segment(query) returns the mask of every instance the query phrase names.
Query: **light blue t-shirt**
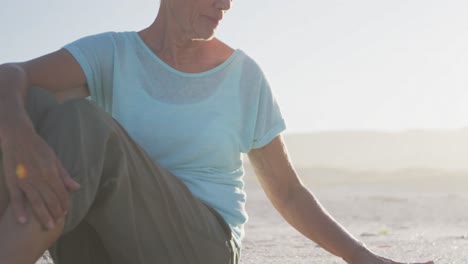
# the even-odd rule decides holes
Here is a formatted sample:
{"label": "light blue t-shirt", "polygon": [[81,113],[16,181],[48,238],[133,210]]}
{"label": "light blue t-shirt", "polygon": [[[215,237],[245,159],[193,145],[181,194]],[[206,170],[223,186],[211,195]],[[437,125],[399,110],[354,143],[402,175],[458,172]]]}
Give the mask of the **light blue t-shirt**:
{"label": "light blue t-shirt", "polygon": [[265,77],[258,65],[241,50],[236,50],[228,60],[212,69],[201,73],[189,74],[174,69],[157,57],[146,45],[136,32],[108,32],[83,38],[69,44],[64,47],[72,54],[81,66],[86,76],[92,100],[113,116],[127,131],[132,138],[156,161],[184,182],[193,194],[203,202],[217,210],[231,227],[235,239],[239,247],[244,236],[244,225],[248,218],[245,208],[246,196],[242,177],[244,173],[241,153],[246,153],[255,148],[263,147],[286,128],[276,101]]}

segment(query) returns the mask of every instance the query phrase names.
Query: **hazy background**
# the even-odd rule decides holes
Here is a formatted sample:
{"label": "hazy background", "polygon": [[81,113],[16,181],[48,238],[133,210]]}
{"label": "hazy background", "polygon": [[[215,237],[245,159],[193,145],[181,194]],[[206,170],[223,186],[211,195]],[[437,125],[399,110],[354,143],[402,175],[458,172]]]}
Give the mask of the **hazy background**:
{"label": "hazy background", "polygon": [[[258,1],[234,0],[232,9],[218,29],[218,36],[233,47],[242,49],[258,61],[268,76],[280,102],[289,127],[289,132],[352,129],[400,130],[410,128],[457,128],[468,126],[468,73],[468,1],[460,0],[403,0],[381,1],[370,0],[340,1],[335,0],[319,1],[294,0],[282,1]],[[0,62],[26,60],[57,49],[80,37],[106,31],[140,30],[152,22],[157,12],[158,0],[90,0],[70,1],[56,0],[40,1],[18,0],[13,1],[1,0],[0,21]]]}
{"label": "hazy background", "polygon": [[[265,71],[276,94],[288,125],[287,138],[293,159],[298,167],[331,168],[358,170],[380,170],[387,171],[411,168],[431,168],[445,170],[465,170],[468,166],[468,118],[468,1],[397,0],[387,1],[364,0],[348,1],[327,0],[323,1],[290,0],[286,1],[256,1],[234,0],[232,9],[218,30],[218,36],[233,47],[242,49],[259,62]],[[50,0],[46,2],[21,0],[10,1],[0,0],[0,63],[25,60],[53,51],[74,40],[87,35],[108,31],[137,31],[149,25],[154,19],[158,6],[158,0],[91,0],[69,1]]]}

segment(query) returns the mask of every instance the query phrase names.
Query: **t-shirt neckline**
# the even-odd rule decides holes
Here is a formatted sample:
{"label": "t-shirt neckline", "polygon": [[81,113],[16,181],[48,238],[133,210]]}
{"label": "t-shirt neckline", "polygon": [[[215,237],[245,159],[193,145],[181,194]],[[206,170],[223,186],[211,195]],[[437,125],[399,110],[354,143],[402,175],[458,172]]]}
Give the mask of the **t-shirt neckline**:
{"label": "t-shirt neckline", "polygon": [[176,69],[169,65],[161,59],[149,48],[136,31],[134,31],[130,33],[132,33],[137,41],[146,51],[153,58],[161,65],[168,70],[173,73],[183,77],[203,77],[214,73],[228,66],[242,50],[236,48],[229,58],[222,63],[215,67],[206,71],[201,72],[197,73],[189,73],[180,71]]}

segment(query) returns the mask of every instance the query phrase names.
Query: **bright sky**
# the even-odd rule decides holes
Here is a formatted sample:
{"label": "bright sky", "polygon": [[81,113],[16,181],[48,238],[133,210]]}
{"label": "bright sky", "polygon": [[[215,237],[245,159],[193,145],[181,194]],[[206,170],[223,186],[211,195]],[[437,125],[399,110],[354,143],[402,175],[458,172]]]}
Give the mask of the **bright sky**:
{"label": "bright sky", "polygon": [[[234,47],[242,49],[257,61],[266,73],[280,104],[290,132],[299,132],[323,130],[356,129],[396,130],[429,128],[448,129],[468,126],[468,0],[398,0],[386,1],[364,0],[345,1],[273,0],[266,1],[234,0],[233,7],[218,30],[218,37]],[[76,39],[88,35],[108,31],[141,30],[153,21],[157,11],[158,0],[83,0],[77,1],[51,0],[45,1],[16,0],[3,1],[0,16],[0,63],[30,59],[55,50]]]}

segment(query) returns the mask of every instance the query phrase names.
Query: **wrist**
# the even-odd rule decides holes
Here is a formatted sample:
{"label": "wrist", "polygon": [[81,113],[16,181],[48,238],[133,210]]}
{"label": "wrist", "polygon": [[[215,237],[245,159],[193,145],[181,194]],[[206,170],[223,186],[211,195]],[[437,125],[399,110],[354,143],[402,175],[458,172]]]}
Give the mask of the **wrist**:
{"label": "wrist", "polygon": [[17,135],[19,131],[35,131],[34,126],[28,115],[25,111],[14,111],[13,114],[2,116],[0,114],[0,141],[5,138],[11,137],[13,135]]}

